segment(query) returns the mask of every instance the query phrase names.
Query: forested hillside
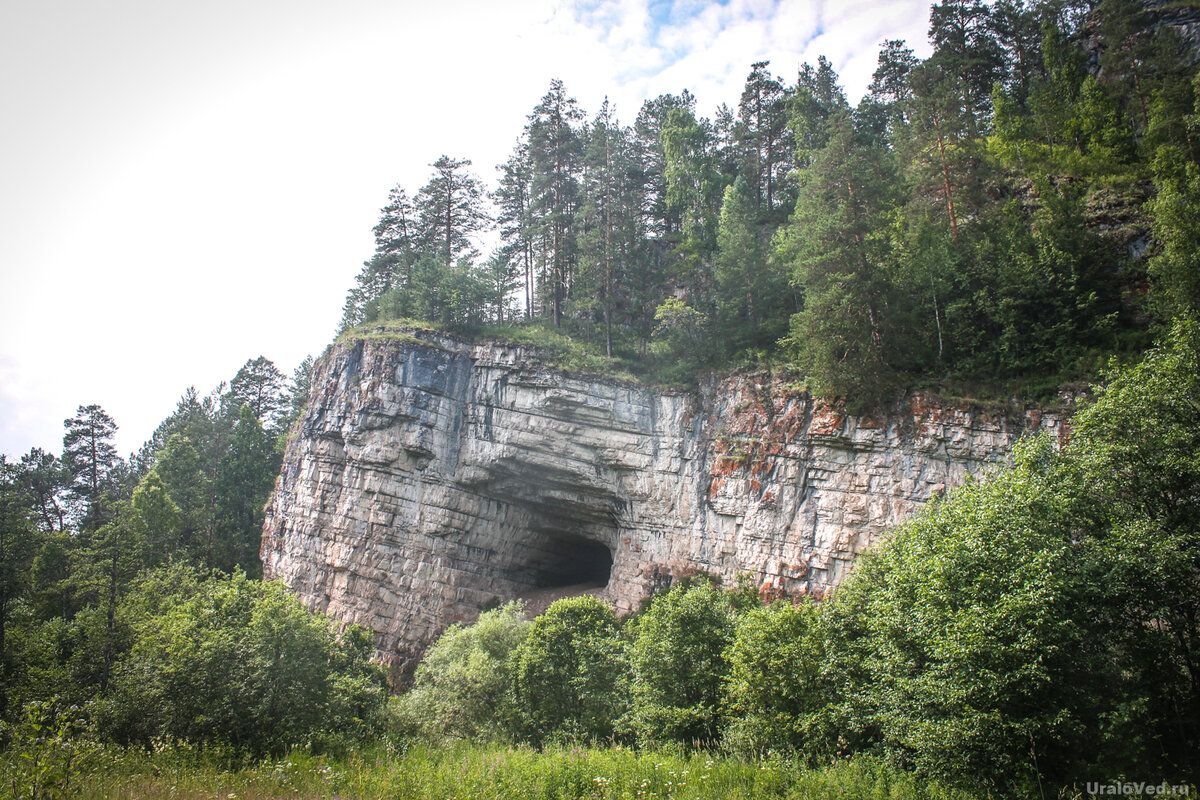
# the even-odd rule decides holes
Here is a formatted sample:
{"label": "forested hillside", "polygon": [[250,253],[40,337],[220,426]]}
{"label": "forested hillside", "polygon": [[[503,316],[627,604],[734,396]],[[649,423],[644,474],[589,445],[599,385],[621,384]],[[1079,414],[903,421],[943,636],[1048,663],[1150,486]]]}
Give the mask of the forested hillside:
{"label": "forested hillside", "polygon": [[[768,357],[807,375],[813,388],[864,403],[916,384],[1014,386],[1017,393],[1051,390],[1064,381],[1093,377],[1108,354],[1144,347],[1148,328],[1197,303],[1192,219],[1199,205],[1195,50],[1167,23],[1174,6],[1122,0],[1024,3],[953,0],[934,6],[929,26],[933,55],[921,62],[902,41],[885,42],[867,95],[852,107],[824,58],[791,76],[776,76],[767,62],[753,65],[736,109],[721,105],[710,119],[698,115],[698,99],[687,92],[657,96],[623,120],[606,102],[590,117],[557,79],[530,114],[491,190],[467,160],[442,156],[417,192],[394,188],[374,230],[377,247],[347,296],[342,328],[381,319],[412,318],[463,329],[519,321],[553,328],[657,378],[684,381],[699,368]],[[473,244],[490,229],[501,244],[484,258]]]}

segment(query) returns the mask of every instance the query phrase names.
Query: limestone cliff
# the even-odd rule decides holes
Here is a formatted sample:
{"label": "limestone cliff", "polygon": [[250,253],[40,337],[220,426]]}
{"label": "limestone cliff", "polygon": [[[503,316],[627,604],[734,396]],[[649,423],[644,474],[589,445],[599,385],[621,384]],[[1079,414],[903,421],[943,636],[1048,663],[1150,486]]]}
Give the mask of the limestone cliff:
{"label": "limestone cliff", "polygon": [[748,573],[770,596],[823,595],[844,577],[856,554],[925,501],[1004,457],[1021,431],[1037,428],[1065,436],[1064,422],[1032,412],[1018,421],[941,406],[918,396],[886,418],[854,417],[766,376],[738,375],[709,385],[697,394],[656,390],[606,379],[566,374],[547,367],[528,349],[496,343],[469,343],[422,332],[408,339],[337,344],[316,364],[306,413],[287,449],[276,490],[268,506],[261,553],[267,577],[281,578],[309,605],[376,631],[382,656],[403,670],[442,629],[499,602],[544,590],[592,586],[622,611],[631,611],[650,593],[682,575],[702,570],[729,578]]}

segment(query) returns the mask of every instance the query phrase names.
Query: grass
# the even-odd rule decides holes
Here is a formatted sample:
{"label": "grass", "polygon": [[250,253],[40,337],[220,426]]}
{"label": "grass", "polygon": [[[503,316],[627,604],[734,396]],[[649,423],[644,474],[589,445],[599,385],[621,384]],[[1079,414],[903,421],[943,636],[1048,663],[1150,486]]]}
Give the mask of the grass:
{"label": "grass", "polygon": [[602,376],[629,383],[641,382],[632,370],[629,361],[604,355],[597,346],[574,338],[541,322],[512,324],[486,326],[475,332],[475,338],[528,347],[539,352],[546,360],[548,364],[564,371]]}
{"label": "grass", "polygon": [[164,751],[153,755],[112,750],[83,777],[74,796],[107,800],[147,798],[267,800],[271,798],[323,799],[466,800],[536,799],[555,800],[712,800],[787,799],[966,800],[972,796],[932,784],[864,758],[813,770],[800,769],[783,760],[748,762],[705,755],[638,752],[622,748],[563,748],[540,751],[524,748],[460,743],[436,747],[420,745],[403,751],[380,746],[339,759],[296,753],[282,759],[229,770],[206,760],[201,754]]}
{"label": "grass", "polygon": [[336,343],[346,343],[360,341],[392,341],[408,343],[418,343],[433,346],[428,340],[417,336],[415,332],[420,331],[432,333],[441,331],[441,327],[431,322],[415,319],[403,318],[377,321],[350,328],[338,336]]}

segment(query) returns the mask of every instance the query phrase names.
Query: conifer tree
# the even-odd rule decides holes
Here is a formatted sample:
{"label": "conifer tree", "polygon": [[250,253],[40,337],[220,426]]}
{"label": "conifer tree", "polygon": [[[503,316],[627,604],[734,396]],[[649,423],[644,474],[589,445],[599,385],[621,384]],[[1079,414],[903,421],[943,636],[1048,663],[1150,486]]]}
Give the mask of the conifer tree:
{"label": "conifer tree", "polygon": [[530,115],[526,131],[529,149],[531,170],[531,205],[540,242],[541,257],[548,273],[543,289],[547,294],[553,324],[558,328],[562,323],[564,305],[567,301],[577,256],[574,223],[574,217],[578,202],[578,182],[582,149],[580,136],[575,126],[583,117],[576,100],[568,95],[562,81],[554,79],[546,93]]}
{"label": "conifer tree", "polygon": [[180,509],[171,498],[162,480],[155,469],[151,469],[142,479],[133,491],[130,507],[142,549],[141,560],[144,565],[152,567],[183,555],[180,539]]}
{"label": "conifer tree", "polygon": [[524,315],[526,320],[532,320],[535,315],[535,301],[536,297],[534,267],[535,230],[532,206],[532,168],[527,141],[521,140],[516,145],[511,156],[501,165],[497,167],[501,177],[492,198],[497,208],[496,220],[503,245],[502,252],[505,261],[515,265],[521,277],[521,287],[524,299]]}
{"label": "conifer tree", "polygon": [[95,530],[105,521],[107,496],[113,488],[115,472],[120,462],[112,441],[117,429],[116,423],[99,405],[79,406],[75,416],[64,421],[63,462],[69,476],[68,494],[75,508],[75,519],[84,530]]}
{"label": "conifer tree", "polygon": [[830,121],[830,140],[801,177],[800,195],[792,220],[778,238],[776,256],[791,266],[793,280],[804,292],[804,309],[792,318],[789,340],[807,374],[820,391],[848,396],[853,404],[867,404],[893,389],[905,337],[889,310],[896,306],[887,237],[881,236],[897,183],[887,152],[863,140],[856,133],[851,116],[843,111]]}
{"label": "conifer tree", "polygon": [[68,476],[62,462],[55,455],[34,447],[13,467],[19,483],[31,502],[39,529],[48,532],[65,530],[67,521],[67,500],[65,496]]}
{"label": "conifer tree", "polygon": [[221,462],[213,489],[218,542],[214,565],[228,572],[240,568],[252,577],[261,574],[261,564],[258,558],[258,550],[262,529],[264,508],[278,471],[279,459],[273,447],[272,438],[259,422],[248,405],[243,405],[233,430],[228,453]]}
{"label": "conifer tree", "polygon": [[304,358],[293,372],[288,389],[288,410],[285,428],[290,427],[299,417],[307,403],[311,387],[313,363],[313,358],[310,354]]}
{"label": "conifer tree", "polygon": [[471,237],[482,229],[488,220],[484,204],[484,191],[481,183],[468,169],[472,163],[468,160],[451,158],[444,155],[430,165],[434,170],[434,174],[417,195],[414,202],[417,218],[417,239],[426,254],[435,255],[443,267],[448,270],[462,258],[470,262],[477,256]]}
{"label": "conifer tree", "polygon": [[238,371],[230,383],[228,394],[223,400],[226,414],[235,418],[243,405],[247,406],[264,427],[274,429],[283,418],[287,407],[284,375],[270,359],[260,356],[246,362]]}
{"label": "conifer tree", "polygon": [[676,281],[687,290],[691,305],[706,313],[712,303],[712,258],[716,244],[716,227],[723,191],[722,180],[712,148],[713,142],[710,130],[687,109],[673,108],[668,112],[662,131],[668,206],[680,213],[681,234],[675,271]]}
{"label": "conifer tree", "polygon": [[733,184],[725,189],[718,227],[715,266],[717,305],[721,337],[732,352],[746,345],[770,345],[782,332],[782,324],[777,329],[770,324],[774,321],[784,322],[787,312],[777,312],[780,301],[789,295],[786,276],[776,271],[774,265],[768,262],[764,228],[758,224],[754,199],[743,178],[739,176]]}
{"label": "conifer tree", "polygon": [[780,79],[772,76],[768,70],[769,62],[755,62],[747,79],[740,99],[735,137],[742,150],[743,173],[756,204],[763,208],[764,213],[770,213],[776,206],[777,187],[786,174],[793,155],[790,132],[787,123],[787,94]]}

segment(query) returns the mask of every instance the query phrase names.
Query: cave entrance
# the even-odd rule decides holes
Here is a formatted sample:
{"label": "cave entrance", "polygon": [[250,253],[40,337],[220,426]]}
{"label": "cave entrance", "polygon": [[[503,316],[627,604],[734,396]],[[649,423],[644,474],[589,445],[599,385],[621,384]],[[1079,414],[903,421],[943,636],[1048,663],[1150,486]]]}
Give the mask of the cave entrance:
{"label": "cave entrance", "polygon": [[530,561],[532,583],[535,589],[570,589],[603,588],[609,581],[613,564],[613,553],[606,545],[575,534],[559,532],[549,532],[541,535],[534,556]]}

